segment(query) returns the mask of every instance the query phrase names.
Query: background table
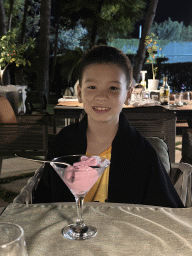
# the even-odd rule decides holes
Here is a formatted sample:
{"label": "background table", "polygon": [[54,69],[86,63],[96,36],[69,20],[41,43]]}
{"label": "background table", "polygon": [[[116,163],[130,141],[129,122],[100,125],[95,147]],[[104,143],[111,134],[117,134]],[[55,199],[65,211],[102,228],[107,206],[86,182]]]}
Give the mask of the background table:
{"label": "background table", "polygon": [[44,204],[26,206],[19,204],[10,204],[0,217],[0,222],[9,222],[19,224],[24,230],[29,256],[56,256],[64,255],[87,256],[94,255],[98,256],[103,255],[115,256],[124,255],[164,255],[162,256],[192,255],[192,208],[175,209],[156,207],[149,207],[133,205],[106,203],[85,203],[84,212],[84,216],[85,222],[97,227],[98,233],[96,237],[83,241],[72,241],[63,237],[61,233],[62,228],[76,220],[76,210],[75,203],[61,203],[59,204]]}
{"label": "background table", "polygon": [[[78,118],[81,113],[83,109],[83,105],[80,103],[72,101],[74,102],[71,102],[64,101],[59,103],[54,107],[54,114],[56,115],[60,115],[67,116],[68,119],[71,115],[71,118]],[[189,121],[190,124],[192,124],[192,101],[189,101],[191,102],[187,105],[185,105],[180,107],[176,107],[169,105],[167,106],[163,106],[167,109],[176,113],[176,116],[178,121],[183,120]],[[130,108],[134,108],[134,106],[130,105],[124,105],[123,109]]]}

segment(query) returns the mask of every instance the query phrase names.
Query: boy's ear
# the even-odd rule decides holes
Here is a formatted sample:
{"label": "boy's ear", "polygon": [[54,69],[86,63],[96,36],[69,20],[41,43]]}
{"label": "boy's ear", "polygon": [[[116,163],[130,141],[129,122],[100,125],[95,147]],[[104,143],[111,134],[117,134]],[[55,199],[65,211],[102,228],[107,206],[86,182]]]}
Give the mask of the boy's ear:
{"label": "boy's ear", "polygon": [[77,86],[77,95],[79,103],[82,103],[82,101],[81,88],[79,84]]}
{"label": "boy's ear", "polygon": [[128,89],[126,98],[124,103],[125,105],[129,105],[131,98],[131,96],[133,89],[132,85],[129,89]]}

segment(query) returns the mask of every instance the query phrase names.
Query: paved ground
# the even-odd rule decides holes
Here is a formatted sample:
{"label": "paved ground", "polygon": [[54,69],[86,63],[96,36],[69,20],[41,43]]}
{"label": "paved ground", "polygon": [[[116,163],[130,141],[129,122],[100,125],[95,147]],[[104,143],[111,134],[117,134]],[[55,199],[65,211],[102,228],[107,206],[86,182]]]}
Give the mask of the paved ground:
{"label": "paved ground", "polygon": [[[1,178],[3,178],[11,176],[16,176],[24,173],[33,172],[41,166],[41,163],[38,163],[26,160],[19,158],[10,158],[8,159],[4,159],[3,162],[2,167]],[[0,185],[2,187],[5,189],[19,194],[22,188],[26,185],[29,178],[24,178],[26,179],[21,179],[5,184]],[[182,145],[181,144],[178,146],[176,146],[176,161],[174,162],[180,162],[181,156],[181,149],[180,151]],[[182,136],[176,136],[176,143],[178,142],[182,143]],[[0,207],[8,205],[8,203],[4,202],[1,198],[0,200]]]}

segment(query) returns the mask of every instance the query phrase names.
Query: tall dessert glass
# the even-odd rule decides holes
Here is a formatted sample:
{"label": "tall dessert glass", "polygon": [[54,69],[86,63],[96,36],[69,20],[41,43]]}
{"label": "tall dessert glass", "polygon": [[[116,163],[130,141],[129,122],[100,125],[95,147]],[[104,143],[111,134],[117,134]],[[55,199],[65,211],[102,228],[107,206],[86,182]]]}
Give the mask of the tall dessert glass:
{"label": "tall dessert glass", "polygon": [[[87,226],[84,222],[82,215],[83,215],[83,207],[84,197],[102,174],[111,162],[105,158],[97,156],[93,156],[89,157],[85,155],[70,155],[68,156],[59,157],[53,159],[50,164],[58,174],[63,181],[71,191],[75,198],[77,209],[77,219],[75,224],[68,225],[62,230],[62,234],[67,238],[73,240],[82,240],[87,239],[93,237],[97,234],[97,229],[92,226]],[[64,163],[68,164],[68,166],[63,164]]]}

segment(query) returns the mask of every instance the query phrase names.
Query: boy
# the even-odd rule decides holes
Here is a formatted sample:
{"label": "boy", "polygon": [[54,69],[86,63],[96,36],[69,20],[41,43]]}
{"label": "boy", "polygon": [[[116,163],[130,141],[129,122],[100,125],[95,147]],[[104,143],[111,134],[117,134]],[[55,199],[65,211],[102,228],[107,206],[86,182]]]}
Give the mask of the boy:
{"label": "boy", "polygon": [[[148,141],[136,130],[131,126],[122,112],[123,104],[127,104],[131,96],[132,68],[129,59],[122,52],[115,48],[107,46],[99,46],[93,48],[85,54],[79,65],[79,84],[77,88],[79,102],[82,102],[86,114],[80,122],[66,127],[62,129],[53,142],[48,154],[48,159],[50,160],[56,157],[67,155],[82,154],[99,155],[108,158],[111,162],[110,167],[106,169],[99,182],[94,185],[85,198],[85,201],[92,201],[124,203],[152,205],[168,207],[183,207],[183,205],[154,149]],[[64,183],[50,165],[46,165],[43,176],[37,188],[35,195],[34,202],[57,202],[74,201],[74,197]]]}

